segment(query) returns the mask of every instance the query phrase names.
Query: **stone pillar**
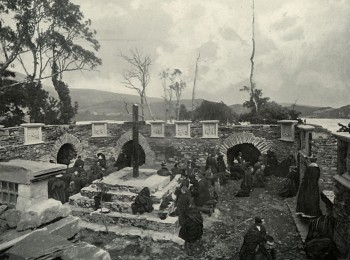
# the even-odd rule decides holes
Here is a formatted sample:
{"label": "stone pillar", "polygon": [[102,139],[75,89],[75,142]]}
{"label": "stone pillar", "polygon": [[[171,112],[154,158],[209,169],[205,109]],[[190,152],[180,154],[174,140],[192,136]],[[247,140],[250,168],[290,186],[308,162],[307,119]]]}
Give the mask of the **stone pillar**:
{"label": "stone pillar", "polygon": [[22,127],[24,127],[24,144],[27,145],[34,144],[43,143],[42,138],[42,126],[44,126],[44,124],[40,123],[24,123],[26,124],[21,124]]}
{"label": "stone pillar", "polygon": [[295,125],[299,122],[296,120],[281,120],[277,122],[280,124],[281,130],[281,139],[279,140],[290,142],[294,142],[295,138]]}
{"label": "stone pillar", "polygon": [[92,137],[106,137],[108,136],[107,127],[107,121],[93,121],[95,122],[91,122],[92,126]]}
{"label": "stone pillar", "polygon": [[175,121],[175,137],[178,138],[191,138],[190,126],[191,122],[192,121]]}
{"label": "stone pillar", "polygon": [[300,129],[300,139],[299,148],[302,153],[304,153],[305,156],[309,156],[311,155],[311,151],[312,133],[314,131],[315,127],[310,125],[298,125],[297,128]]}
{"label": "stone pillar", "polygon": [[150,122],[151,126],[151,137],[164,137],[165,135],[165,131],[164,124],[165,126],[165,121],[152,121]]}
{"label": "stone pillar", "polygon": [[334,209],[333,214],[336,219],[336,223],[334,235],[334,240],[341,255],[343,257],[350,260],[350,167],[349,163],[350,159],[350,133],[332,133],[337,138],[338,142],[338,173],[334,176],[335,182],[335,187],[334,191],[335,195],[334,204]]}
{"label": "stone pillar", "polygon": [[213,139],[219,138],[218,133],[218,126],[219,120],[203,120],[205,121],[200,121],[201,125],[202,123],[202,138],[215,138]]}

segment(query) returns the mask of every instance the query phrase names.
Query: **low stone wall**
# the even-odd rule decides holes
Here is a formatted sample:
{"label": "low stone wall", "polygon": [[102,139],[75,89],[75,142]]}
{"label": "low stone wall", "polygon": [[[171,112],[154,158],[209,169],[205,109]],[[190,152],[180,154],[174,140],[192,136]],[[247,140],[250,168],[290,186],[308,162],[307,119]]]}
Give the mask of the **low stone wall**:
{"label": "low stone wall", "polygon": [[[350,220],[349,216],[350,214],[349,210],[350,206],[350,189],[338,182],[336,182],[334,191],[335,195],[335,206],[333,212],[333,214],[336,219],[336,224],[335,228],[334,241],[336,244],[338,249],[342,255],[350,257],[349,240],[350,242],[350,234],[349,230],[350,226]],[[348,259],[350,258],[345,258]]]}
{"label": "low stone wall", "polygon": [[[131,126],[116,124],[108,124],[107,129],[108,135],[103,137],[92,137],[91,125],[46,125],[42,127],[42,133],[43,143],[24,145],[24,132],[22,127],[3,129],[0,139],[0,159],[6,160],[15,158],[19,158],[40,161],[56,161],[58,149],[66,142],[71,143],[78,153],[84,159],[87,166],[92,165],[96,158],[96,153],[103,152],[111,165],[117,157],[121,145],[118,140],[127,133],[131,131]],[[147,145],[143,145],[143,148],[149,144],[150,150],[145,151],[147,156],[153,156],[152,160],[157,164],[164,159],[170,163],[180,159],[186,160],[190,158],[197,157],[200,161],[205,162],[208,152],[213,149],[219,149],[226,139],[233,134],[242,134],[249,133],[262,142],[266,141],[266,145],[272,148],[275,152],[279,161],[283,160],[290,154],[295,154],[297,147],[296,142],[286,142],[280,140],[280,127],[277,125],[258,125],[223,127],[219,127],[218,136],[220,138],[208,139],[202,138],[202,125],[191,126],[191,138],[179,138],[175,137],[175,125],[165,125],[165,137],[151,137],[151,129],[150,125],[146,125],[140,128],[140,134]]]}

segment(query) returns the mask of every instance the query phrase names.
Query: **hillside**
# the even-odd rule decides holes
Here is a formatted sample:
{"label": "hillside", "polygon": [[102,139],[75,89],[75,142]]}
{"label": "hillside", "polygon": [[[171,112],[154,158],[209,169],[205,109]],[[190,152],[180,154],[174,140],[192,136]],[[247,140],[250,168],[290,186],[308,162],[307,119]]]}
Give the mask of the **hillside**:
{"label": "hillside", "polygon": [[[306,117],[313,116],[314,113],[317,112],[325,111],[329,109],[334,109],[330,107],[319,107],[315,106],[299,105],[295,105],[294,109],[297,111],[301,112],[301,117]],[[281,104],[281,105],[290,109],[293,109],[293,105],[287,104]]]}
{"label": "hillside", "polygon": [[320,110],[315,111],[307,117],[324,118],[344,118],[349,119],[350,117],[350,105],[349,105],[338,108],[331,108]]}

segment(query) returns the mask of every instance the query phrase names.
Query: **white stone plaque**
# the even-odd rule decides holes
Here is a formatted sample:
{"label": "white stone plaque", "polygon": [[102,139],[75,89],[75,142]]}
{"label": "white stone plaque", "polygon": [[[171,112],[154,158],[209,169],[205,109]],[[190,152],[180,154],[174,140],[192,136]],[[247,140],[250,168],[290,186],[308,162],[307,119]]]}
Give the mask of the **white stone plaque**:
{"label": "white stone plaque", "polygon": [[202,125],[202,138],[219,138],[218,135],[218,125],[219,121],[217,120],[206,120],[204,121],[200,121],[200,122]]}
{"label": "white stone plaque", "polygon": [[175,132],[175,137],[180,138],[191,138],[190,131],[190,127],[191,121],[175,121],[175,128],[176,134]]}
{"label": "white stone plaque", "polygon": [[295,125],[296,125],[298,121],[294,120],[281,120],[277,122],[280,124],[281,128],[281,140],[290,142],[294,142],[295,138]]}
{"label": "white stone plaque", "polygon": [[22,127],[24,127],[24,143],[25,145],[29,144],[33,144],[42,143],[42,126],[44,126],[44,124],[40,123],[27,123],[25,124],[21,124]]}
{"label": "white stone plaque", "polygon": [[151,123],[150,121],[151,127],[151,137],[163,137],[165,136],[164,129],[164,121],[152,121]]}
{"label": "white stone plaque", "polygon": [[92,122],[92,137],[104,137],[108,136],[107,131],[107,122],[102,121],[98,121],[96,122]]}

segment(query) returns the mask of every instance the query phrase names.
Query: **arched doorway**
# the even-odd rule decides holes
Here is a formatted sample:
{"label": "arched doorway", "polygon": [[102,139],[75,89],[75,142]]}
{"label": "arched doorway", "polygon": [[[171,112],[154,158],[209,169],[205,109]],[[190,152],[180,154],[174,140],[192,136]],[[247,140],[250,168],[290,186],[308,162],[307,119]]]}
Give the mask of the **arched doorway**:
{"label": "arched doorway", "polygon": [[[127,167],[131,167],[132,165],[133,145],[133,141],[131,140],[129,141],[128,141],[122,146],[120,154],[119,154],[116,162],[116,166],[120,169]],[[139,166],[145,164],[146,158],[145,152],[140,144],[138,145],[139,153]]]}
{"label": "arched doorway", "polygon": [[240,151],[242,154],[242,158],[251,165],[253,165],[257,162],[259,157],[261,154],[259,150],[253,145],[249,143],[242,143],[244,144],[239,144],[232,147],[227,150],[227,161],[230,166],[234,159],[238,154]]}
{"label": "arched doorway", "polygon": [[63,144],[58,151],[57,156],[57,163],[64,164],[68,166],[70,163],[72,159],[76,158],[77,154],[77,151],[75,150],[73,145],[69,143],[65,143],[67,144]]}

